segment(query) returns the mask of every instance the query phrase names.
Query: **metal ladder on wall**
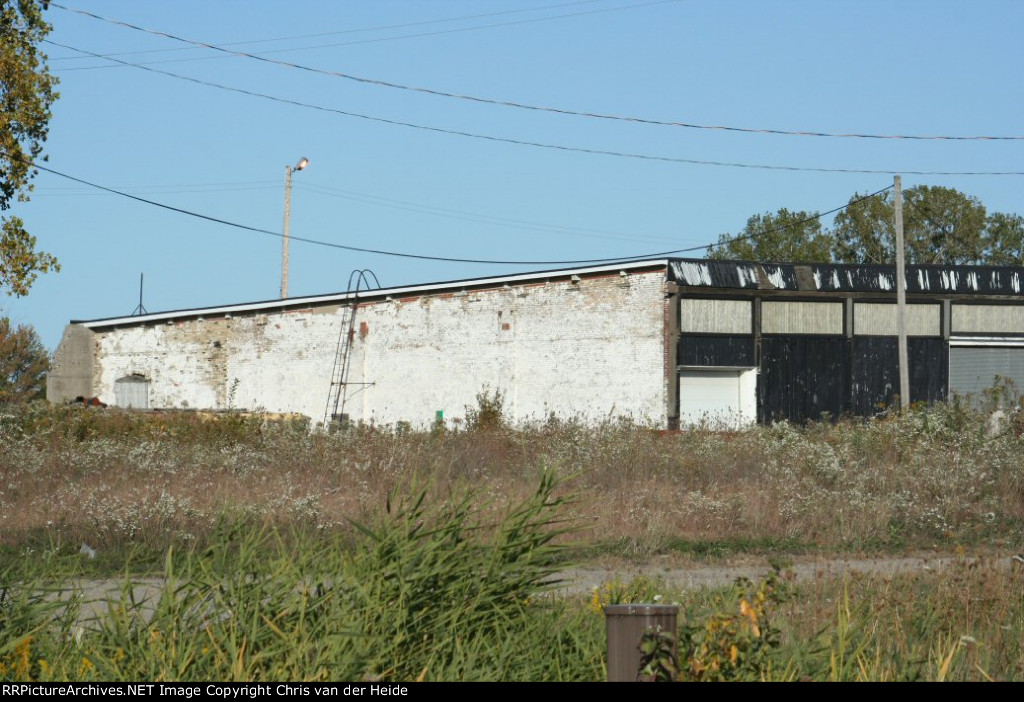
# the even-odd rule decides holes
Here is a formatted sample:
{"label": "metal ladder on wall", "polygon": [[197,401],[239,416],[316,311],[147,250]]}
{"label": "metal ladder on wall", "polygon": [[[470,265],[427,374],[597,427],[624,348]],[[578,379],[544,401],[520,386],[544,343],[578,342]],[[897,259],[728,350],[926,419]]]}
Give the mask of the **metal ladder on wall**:
{"label": "metal ladder on wall", "polygon": [[[332,369],[329,391],[323,422],[325,429],[334,421],[343,421],[349,383],[348,378],[352,345],[355,334],[355,322],[360,292],[371,289],[371,285],[379,290],[380,286],[374,273],[368,269],[357,269],[350,274],[348,290],[353,293],[350,305],[344,311]],[[362,386],[369,383],[357,383]]]}

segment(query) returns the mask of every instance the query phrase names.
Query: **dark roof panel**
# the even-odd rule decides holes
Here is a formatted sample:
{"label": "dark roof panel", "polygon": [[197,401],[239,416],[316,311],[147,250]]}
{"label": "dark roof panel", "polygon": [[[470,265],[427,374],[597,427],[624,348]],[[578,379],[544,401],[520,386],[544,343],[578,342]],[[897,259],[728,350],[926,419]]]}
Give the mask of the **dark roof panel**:
{"label": "dark roof panel", "polygon": [[[670,277],[681,286],[695,287],[830,292],[895,292],[895,266],[831,264],[776,264],[713,260],[673,259],[670,263]],[[964,266],[912,265],[907,267],[906,289],[910,293],[932,293],[1024,296],[1024,267],[996,266]]]}

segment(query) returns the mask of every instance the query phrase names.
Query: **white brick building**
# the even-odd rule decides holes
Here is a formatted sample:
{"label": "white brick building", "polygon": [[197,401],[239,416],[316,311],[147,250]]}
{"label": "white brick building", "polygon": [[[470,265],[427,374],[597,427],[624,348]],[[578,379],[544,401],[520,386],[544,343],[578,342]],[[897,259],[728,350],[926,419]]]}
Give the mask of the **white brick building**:
{"label": "white brick building", "polygon": [[[317,423],[343,414],[352,421],[427,426],[441,413],[446,421],[460,421],[482,391],[502,392],[508,417],[516,421],[544,419],[550,414],[592,421],[623,415],[669,428],[710,418],[735,424],[782,419],[799,421],[846,414],[869,416],[894,403],[898,385],[894,267],[663,259],[366,291],[274,301],[75,322],[68,326],[47,382],[50,401],[96,396],[117,406],[143,408],[242,409],[304,414]],[[910,401],[935,402],[957,395],[985,399],[994,382],[1013,403],[1024,389],[1024,267],[908,266],[907,321]],[[345,383],[334,383],[337,360],[346,359]]]}
{"label": "white brick building", "polygon": [[[618,414],[662,423],[666,415],[665,334],[666,286],[665,261],[594,267],[360,292],[355,312],[344,406],[339,408],[350,420],[389,424],[401,421],[425,427],[441,412],[446,420],[460,420],[482,390],[503,392],[507,414],[514,420],[542,419],[550,413],[593,420]],[[71,323],[64,334],[47,388],[51,402],[93,395],[110,404],[148,408],[245,409],[302,413],[317,422],[334,413],[329,405],[332,369],[347,332],[352,295],[348,293]]]}

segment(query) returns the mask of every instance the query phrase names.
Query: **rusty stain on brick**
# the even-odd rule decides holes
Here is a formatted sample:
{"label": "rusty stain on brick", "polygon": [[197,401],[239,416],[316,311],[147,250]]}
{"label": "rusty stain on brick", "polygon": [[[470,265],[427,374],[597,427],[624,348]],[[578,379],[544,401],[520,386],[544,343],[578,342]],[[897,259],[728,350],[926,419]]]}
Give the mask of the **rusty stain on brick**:
{"label": "rusty stain on brick", "polygon": [[359,336],[360,340],[366,341],[365,340],[369,333],[369,326],[367,322],[361,321],[359,325]]}

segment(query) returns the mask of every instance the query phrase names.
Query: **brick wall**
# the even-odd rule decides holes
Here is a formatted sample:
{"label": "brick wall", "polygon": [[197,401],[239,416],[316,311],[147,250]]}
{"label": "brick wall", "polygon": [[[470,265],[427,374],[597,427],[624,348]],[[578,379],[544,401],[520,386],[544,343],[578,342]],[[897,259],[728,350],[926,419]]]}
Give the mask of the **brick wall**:
{"label": "brick wall", "polygon": [[[428,425],[440,409],[447,420],[459,421],[484,387],[504,393],[506,412],[515,420],[544,419],[551,411],[563,417],[579,416],[590,421],[625,415],[665,424],[665,273],[654,272],[586,277],[579,282],[553,281],[361,303],[357,311],[349,377],[350,385],[345,410],[353,419],[383,423],[407,421],[418,427]],[[320,422],[326,409],[331,370],[345,314],[335,305],[289,312],[210,318],[102,331],[96,335],[93,389],[103,400],[112,401],[116,379],[138,373],[150,380],[150,406],[165,407],[264,409],[273,412],[300,412]]]}

